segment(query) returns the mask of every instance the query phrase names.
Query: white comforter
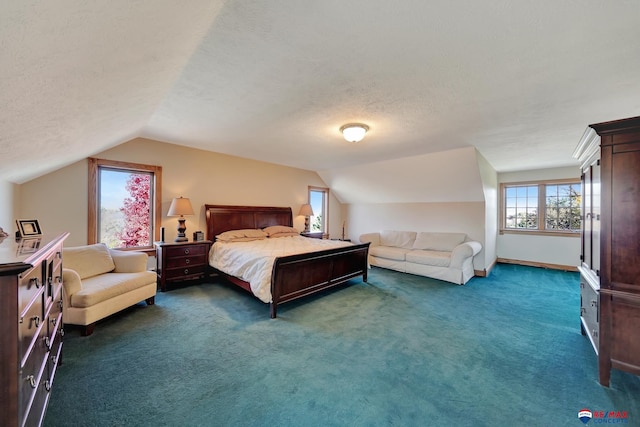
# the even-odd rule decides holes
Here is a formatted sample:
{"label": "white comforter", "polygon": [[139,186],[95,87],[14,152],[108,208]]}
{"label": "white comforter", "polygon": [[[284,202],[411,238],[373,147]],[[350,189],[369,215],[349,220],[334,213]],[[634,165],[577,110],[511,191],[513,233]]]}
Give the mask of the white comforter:
{"label": "white comforter", "polygon": [[249,283],[255,296],[267,304],[272,301],[270,284],[273,264],[276,257],[305,253],[352,245],[352,243],[343,241],[314,239],[300,236],[272,238],[247,242],[235,242],[231,243],[217,242],[212,246],[209,256],[209,262],[211,266],[225,273],[239,278]]}

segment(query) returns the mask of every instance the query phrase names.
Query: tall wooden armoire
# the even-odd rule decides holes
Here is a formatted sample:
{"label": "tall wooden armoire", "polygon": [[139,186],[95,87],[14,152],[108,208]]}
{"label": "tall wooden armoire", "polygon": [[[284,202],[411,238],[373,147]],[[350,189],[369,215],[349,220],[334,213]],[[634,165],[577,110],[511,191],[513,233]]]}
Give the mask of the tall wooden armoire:
{"label": "tall wooden armoire", "polygon": [[581,162],[583,186],[583,222],[581,264],[579,268],[581,276],[581,322],[583,335],[588,336],[598,356],[599,382],[608,387],[612,368],[640,375],[640,117],[589,125],[574,154]]}

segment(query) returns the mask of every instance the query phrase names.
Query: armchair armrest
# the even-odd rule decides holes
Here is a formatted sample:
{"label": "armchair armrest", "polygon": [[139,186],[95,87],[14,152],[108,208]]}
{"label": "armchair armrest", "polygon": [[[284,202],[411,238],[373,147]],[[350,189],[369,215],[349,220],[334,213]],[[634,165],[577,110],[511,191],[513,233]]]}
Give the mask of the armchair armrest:
{"label": "armchair armrest", "polygon": [[370,246],[379,246],[380,244],[380,234],[378,233],[365,233],[367,234],[362,234],[359,238],[360,242],[363,243],[370,243]]}
{"label": "armchair armrest", "polygon": [[132,273],[146,271],[147,269],[147,264],[148,256],[145,252],[112,250],[109,250],[115,265],[114,273]]}
{"label": "armchair armrest", "polygon": [[64,307],[71,307],[71,296],[76,293],[82,290],[82,285],[80,277],[78,273],[74,270],[63,268],[63,293]]}
{"label": "armchair armrest", "polygon": [[470,241],[461,244],[454,248],[452,252],[451,259],[451,266],[453,267],[462,268],[463,263],[467,258],[471,258],[477,254],[482,249],[482,245],[478,242],[474,241]]}

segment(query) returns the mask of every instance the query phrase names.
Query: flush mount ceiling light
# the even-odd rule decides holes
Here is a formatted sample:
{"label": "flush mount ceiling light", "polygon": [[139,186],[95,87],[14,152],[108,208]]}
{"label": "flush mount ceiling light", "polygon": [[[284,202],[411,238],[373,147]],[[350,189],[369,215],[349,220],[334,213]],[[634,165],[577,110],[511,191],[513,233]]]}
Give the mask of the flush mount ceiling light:
{"label": "flush mount ceiling light", "polygon": [[364,138],[365,134],[369,129],[367,125],[359,123],[349,123],[351,124],[346,124],[340,128],[341,133],[342,132],[345,139],[350,142],[359,142]]}

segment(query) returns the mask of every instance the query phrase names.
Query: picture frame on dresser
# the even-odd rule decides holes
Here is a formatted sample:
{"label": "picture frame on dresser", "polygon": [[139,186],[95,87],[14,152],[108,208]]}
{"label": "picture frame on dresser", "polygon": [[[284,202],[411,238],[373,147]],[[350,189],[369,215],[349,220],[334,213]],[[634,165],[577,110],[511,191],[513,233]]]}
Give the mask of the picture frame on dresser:
{"label": "picture frame on dresser", "polygon": [[38,236],[42,235],[42,231],[39,224],[38,220],[32,219],[27,220],[15,220],[18,228],[19,236],[22,238],[29,237]]}

